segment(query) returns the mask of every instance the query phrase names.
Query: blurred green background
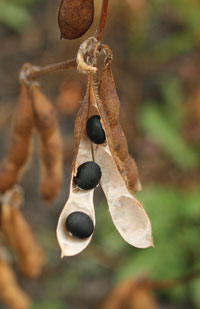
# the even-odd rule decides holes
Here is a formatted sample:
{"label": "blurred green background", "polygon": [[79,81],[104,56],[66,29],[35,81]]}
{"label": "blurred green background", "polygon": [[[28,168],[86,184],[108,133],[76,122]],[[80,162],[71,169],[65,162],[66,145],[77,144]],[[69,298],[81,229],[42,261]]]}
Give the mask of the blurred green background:
{"label": "blurred green background", "polygon": [[[200,270],[200,124],[200,1],[196,0],[126,0],[110,0],[108,17],[103,41],[111,47],[114,54],[113,69],[121,104],[121,122],[127,136],[130,152],[136,158],[144,190],[136,195],[147,211],[152,222],[155,248],[141,250],[131,247],[122,240],[112,224],[102,192],[97,190],[95,198],[97,224],[93,239],[89,247],[77,257],[60,259],[60,253],[55,235],[55,230],[59,214],[67,198],[72,155],[69,140],[72,139],[74,115],[68,117],[61,114],[59,118],[65,151],[65,183],[60,195],[50,208],[45,208],[40,198],[38,186],[38,163],[35,157],[22,182],[26,199],[24,212],[32,226],[38,240],[45,250],[47,256],[48,264],[41,279],[37,281],[29,280],[18,275],[18,279],[21,285],[33,298],[33,309],[81,309],[94,307],[117,282],[146,273],[151,278],[163,281],[183,276],[188,273]],[[23,63],[27,61],[40,66],[74,57],[79,46],[83,39],[93,34],[99,18],[101,1],[95,1],[96,9],[94,25],[84,37],[75,41],[60,41],[56,15],[59,2],[43,0],[0,0],[0,38],[1,42],[0,63],[0,88],[1,110],[7,113],[7,118],[1,115],[1,158],[5,154],[9,132],[12,109],[15,104],[18,93],[18,73]],[[155,294],[161,308],[200,308],[200,277],[188,283]],[[46,94],[54,101],[58,95],[61,83],[77,82],[85,90],[86,78],[73,70],[43,78],[41,84]],[[1,303],[0,308],[5,308]]]}

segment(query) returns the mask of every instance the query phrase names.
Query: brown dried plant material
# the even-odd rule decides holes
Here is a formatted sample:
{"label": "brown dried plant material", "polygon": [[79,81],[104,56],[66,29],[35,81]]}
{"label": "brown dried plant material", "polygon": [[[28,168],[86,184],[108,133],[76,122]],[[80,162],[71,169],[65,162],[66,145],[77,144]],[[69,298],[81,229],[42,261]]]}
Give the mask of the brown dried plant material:
{"label": "brown dried plant material", "polygon": [[22,214],[19,209],[10,204],[6,196],[4,202],[1,206],[1,230],[4,236],[8,243],[15,252],[17,257],[17,261],[20,269],[26,277],[37,278],[41,273],[42,269],[44,265],[44,257],[43,250],[38,246],[36,242],[33,234],[25,218]]}
{"label": "brown dried plant material", "polygon": [[[132,293],[134,285],[134,281],[132,280],[129,280],[121,282],[117,285],[110,291],[109,292],[104,299],[100,301],[101,302],[92,309],[120,309],[124,308],[128,309],[126,305],[130,294]],[[129,308],[132,309],[134,308]]]}
{"label": "brown dried plant material", "polygon": [[99,88],[98,95],[96,94],[94,84],[91,88],[91,103],[101,117],[104,130],[106,134],[107,144],[93,146],[95,161],[101,168],[102,172],[101,185],[106,196],[111,216],[114,224],[125,241],[134,246],[140,248],[145,248],[153,245],[151,223],[143,207],[132,194],[132,192],[137,191],[139,182],[136,165],[135,163],[128,153],[127,143],[124,135],[119,123],[119,100],[117,96],[114,81],[111,73],[110,64],[107,64],[103,73]]}
{"label": "brown dried plant material", "polygon": [[150,287],[145,279],[139,279],[133,280],[128,280],[121,282],[112,289],[105,298],[99,305],[95,306],[95,308],[102,309],[120,309],[124,308],[129,309],[158,309],[157,303]]}
{"label": "brown dried plant material", "polygon": [[56,112],[50,101],[46,98],[37,85],[32,85],[31,90],[33,102],[33,106],[35,114],[35,122],[37,130],[40,140],[40,153],[41,175],[41,190],[43,199],[48,203],[52,201],[57,195],[60,190],[62,183],[62,142],[58,126]]}
{"label": "brown dried plant material", "polygon": [[33,111],[28,89],[24,82],[22,82],[21,87],[20,96],[15,111],[13,119],[12,129],[10,139],[10,143],[6,157],[0,165],[0,192],[4,192],[8,189],[12,187],[19,179],[21,177],[27,162],[31,154],[32,144],[32,134],[34,126],[34,122]]}
{"label": "brown dried plant material", "polygon": [[61,38],[68,39],[76,39],[80,37],[87,32],[87,31],[90,27],[93,21],[94,15],[94,5],[93,0],[62,0],[59,8],[58,17],[58,22],[60,29],[61,34]]}
{"label": "brown dried plant material", "polygon": [[65,222],[69,214],[76,211],[80,211],[88,215],[92,220],[95,226],[95,218],[93,201],[93,197],[94,189],[90,190],[81,190],[76,187],[74,183],[73,179],[76,174],[78,166],[87,161],[93,161],[90,142],[86,135],[85,128],[88,117],[89,110],[90,94],[89,88],[90,86],[90,81],[88,84],[87,91],[76,118],[75,127],[75,150],[72,168],[69,197],[63,209],[59,218],[57,229],[57,237],[59,244],[61,248],[61,256],[70,256],[75,255],[81,252],[89,243],[93,235],[85,239],[76,238],[72,236],[66,231]]}
{"label": "brown dried plant material", "polygon": [[136,283],[135,289],[134,289],[129,301],[129,308],[132,309],[157,309],[159,308],[152,291],[147,285],[146,287],[145,281],[143,285],[143,283],[139,284]]}
{"label": "brown dried plant material", "polygon": [[60,92],[56,100],[56,105],[59,113],[64,116],[69,116],[74,114],[77,110],[80,104],[80,103],[82,96],[82,91],[80,86],[78,83],[72,82],[74,83],[69,83],[65,84],[61,87]]}
{"label": "brown dried plant material", "polygon": [[99,97],[102,104],[99,104],[99,109],[102,114],[102,118],[106,125],[106,128],[108,132],[107,137],[112,153],[118,168],[126,183],[129,190],[133,193],[138,191],[139,180],[138,175],[137,167],[134,160],[131,157],[128,152],[128,148],[126,138],[120,124],[119,118],[119,114],[120,102],[116,90],[116,88],[111,69],[110,63],[107,63],[104,69],[101,79],[98,92]]}
{"label": "brown dried plant material", "polygon": [[199,87],[194,90],[192,94],[188,100],[187,105],[189,117],[195,124],[200,125],[200,87]]}
{"label": "brown dried plant material", "polygon": [[93,66],[96,64],[96,55],[100,46],[100,42],[94,37],[89,37],[91,38],[86,39],[80,46],[78,51],[76,60],[77,64],[77,68],[80,72],[88,74],[91,73],[96,73],[97,71],[97,67]]}
{"label": "brown dried plant material", "polygon": [[[153,245],[152,238],[151,223],[145,211],[142,206],[131,194],[127,187],[128,180],[126,183],[127,173],[123,177],[118,168],[116,162],[123,166],[124,162],[128,162],[129,158],[125,137],[119,129],[117,132],[121,144],[125,145],[125,156],[121,150],[116,154],[114,149],[115,141],[112,135],[113,122],[115,123],[115,127],[119,126],[118,122],[119,116],[119,103],[117,100],[118,106],[115,111],[115,104],[108,100],[113,97],[113,90],[111,86],[110,97],[106,91],[107,100],[102,103],[95,91],[92,74],[90,74],[88,80],[88,85],[86,95],[77,116],[75,126],[75,154],[72,167],[72,173],[69,198],[60,216],[57,229],[57,236],[62,252],[62,256],[69,255],[74,255],[80,252],[89,244],[91,237],[85,240],[77,240],[67,234],[65,226],[65,221],[68,215],[74,211],[82,211],[89,215],[94,222],[93,195],[94,190],[83,191],[76,188],[73,182],[73,178],[76,174],[77,167],[84,162],[93,160],[100,166],[102,173],[101,184],[107,199],[111,216],[116,227],[123,238],[130,244],[140,248],[145,248]],[[95,115],[100,115],[104,130],[106,134],[107,142],[103,144],[96,145],[91,143],[86,134],[86,124],[89,117]],[[113,114],[105,105],[111,103],[113,108]],[[131,172],[134,172],[135,186],[137,181],[137,174],[132,168]],[[111,120],[111,125],[108,121]]]}
{"label": "brown dried plant material", "polygon": [[31,302],[28,296],[25,292],[21,290],[16,281],[16,279],[14,273],[6,262],[2,260],[0,260],[0,298],[3,302],[9,306],[9,309],[29,309],[31,306]]}

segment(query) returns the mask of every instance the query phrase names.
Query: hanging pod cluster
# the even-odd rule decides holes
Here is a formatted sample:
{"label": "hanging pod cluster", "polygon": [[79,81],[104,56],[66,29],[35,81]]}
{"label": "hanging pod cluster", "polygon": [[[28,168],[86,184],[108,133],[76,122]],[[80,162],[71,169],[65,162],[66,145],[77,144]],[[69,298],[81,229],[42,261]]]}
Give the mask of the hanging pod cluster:
{"label": "hanging pod cluster", "polygon": [[3,193],[12,188],[15,184],[19,182],[24,173],[25,169],[28,165],[32,154],[33,134],[35,128],[36,128],[39,144],[40,177],[41,191],[42,196],[45,202],[49,203],[57,196],[62,184],[62,143],[59,131],[55,109],[51,103],[41,91],[38,85],[34,82],[29,82],[24,78],[24,74],[29,67],[29,64],[25,64],[22,68],[21,73],[21,89],[19,99],[14,114],[8,150],[4,160],[0,164],[0,193]]}
{"label": "hanging pod cluster", "polygon": [[142,248],[153,246],[151,226],[150,220],[142,206],[132,194],[140,189],[140,184],[137,169],[135,162],[128,152],[128,148],[126,139],[119,122],[119,112],[120,104],[111,70],[111,63],[107,60],[97,88],[94,82],[94,73],[89,73],[86,94],[76,118],[75,125],[75,151],[72,168],[69,197],[59,219],[57,229],[57,237],[61,248],[62,256],[71,256],[80,253],[89,243],[93,234],[95,225],[95,214],[93,202],[93,196],[96,186],[100,183],[107,199],[109,210],[114,224],[124,240],[135,247]]}
{"label": "hanging pod cluster", "polygon": [[14,256],[18,269],[27,277],[35,279],[39,277],[43,269],[45,262],[44,253],[41,247],[37,243],[30,227],[20,209],[21,205],[24,201],[23,197],[23,193],[21,189],[17,184],[11,190],[7,190],[5,193],[0,195],[0,232],[1,236],[0,241],[0,299],[4,301],[11,309],[29,309],[31,305],[31,301],[28,295],[22,290],[18,284],[13,270],[10,265],[10,256],[4,246],[6,244],[13,250]]}

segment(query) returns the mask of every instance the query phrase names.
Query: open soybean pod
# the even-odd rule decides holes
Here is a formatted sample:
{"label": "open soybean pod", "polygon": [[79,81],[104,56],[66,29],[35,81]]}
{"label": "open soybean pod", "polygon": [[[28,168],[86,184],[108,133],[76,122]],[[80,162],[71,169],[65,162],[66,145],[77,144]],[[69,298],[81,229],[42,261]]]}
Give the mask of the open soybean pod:
{"label": "open soybean pod", "polygon": [[[82,167],[84,172],[83,166],[86,162],[89,166],[93,159],[91,148],[91,143],[86,134],[86,123],[89,115],[91,78],[89,76],[87,89],[85,97],[77,114],[75,125],[75,150],[72,168],[69,197],[59,218],[57,229],[57,237],[61,250],[61,256],[71,256],[80,253],[90,242],[93,232],[95,224],[95,219],[93,199],[94,188],[88,189],[79,188],[76,183],[77,178],[80,179],[78,174],[82,173]],[[79,184],[83,187],[83,184]]]}
{"label": "open soybean pod", "polygon": [[58,23],[60,28],[61,34],[61,38],[68,39],[76,39],[80,37],[87,32],[87,31],[90,27],[93,21],[94,15],[94,5],[93,0],[62,0],[59,8],[58,17]]}
{"label": "open soybean pod", "polygon": [[56,112],[50,101],[46,98],[37,85],[32,85],[31,89],[33,104],[36,128],[39,136],[39,143],[41,174],[40,182],[41,184],[41,190],[42,196],[45,202],[51,202],[57,195],[61,187],[62,183],[62,143],[57,121]]}
{"label": "open soybean pod", "polygon": [[96,99],[96,104],[106,136],[107,144],[97,145],[94,146],[94,151],[95,161],[101,168],[102,172],[101,185],[108,201],[109,210],[115,225],[122,237],[130,244],[139,248],[145,248],[153,245],[151,223],[145,211],[142,206],[131,193],[137,190],[138,180],[138,175],[136,165],[134,161],[128,153],[128,149],[126,139],[119,122],[119,109],[120,103],[117,94],[115,85],[110,66],[110,63],[107,63],[104,69],[99,86],[98,93],[98,97],[94,91],[94,87],[91,88],[93,92],[94,102]]}
{"label": "open soybean pod", "polygon": [[9,146],[6,157],[0,165],[0,192],[3,192],[10,188],[19,180],[31,154],[32,147],[32,134],[34,126],[34,120],[32,104],[30,98],[28,89],[25,83],[22,81],[21,85],[21,89],[19,98],[18,103],[15,109],[12,125],[12,129],[11,133]]}

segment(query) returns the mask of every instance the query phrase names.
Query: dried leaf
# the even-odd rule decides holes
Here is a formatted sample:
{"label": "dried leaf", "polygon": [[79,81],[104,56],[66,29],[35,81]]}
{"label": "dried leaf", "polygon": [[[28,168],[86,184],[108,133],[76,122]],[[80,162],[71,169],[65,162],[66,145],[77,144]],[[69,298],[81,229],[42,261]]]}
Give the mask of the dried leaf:
{"label": "dried leaf", "polygon": [[62,144],[61,137],[59,131],[55,109],[47,98],[43,95],[38,86],[32,85],[32,92],[33,104],[35,115],[35,121],[37,130],[40,140],[40,153],[41,175],[41,190],[43,199],[47,202],[51,202],[57,195],[60,190],[62,183]]}
{"label": "dried leaf", "polygon": [[16,281],[15,275],[14,274],[9,265],[4,261],[0,260],[0,298],[4,303],[8,305],[10,309],[29,309],[31,305],[31,302],[28,296],[21,290]]}
{"label": "dried leaf", "polygon": [[26,220],[20,211],[20,210],[6,203],[1,206],[1,230],[4,236],[11,247],[15,252],[17,256],[17,259],[20,270],[27,276],[33,278],[38,277],[41,273],[44,263],[44,257],[43,250],[37,245],[32,232]]}
{"label": "dried leaf", "polygon": [[90,27],[93,21],[94,15],[94,5],[93,0],[62,0],[59,8],[58,17],[58,23],[60,28],[61,34],[61,38],[68,39],[76,39],[80,37],[87,32],[87,31]]}
{"label": "dried leaf", "polygon": [[0,168],[0,192],[3,192],[12,187],[19,179],[21,177],[25,167],[31,154],[32,146],[32,135],[34,123],[33,111],[28,89],[24,82],[22,82],[20,95],[17,107],[16,107],[14,115],[10,140],[10,144],[8,150],[5,160],[1,163]]}
{"label": "dried leaf", "polygon": [[70,256],[75,255],[81,252],[89,243],[92,237],[92,234],[89,238],[82,239],[74,237],[67,232],[65,225],[66,219],[71,213],[76,211],[80,211],[84,213],[90,217],[95,225],[94,207],[93,202],[93,197],[94,189],[90,190],[81,190],[76,187],[73,180],[76,174],[78,166],[88,161],[92,161],[91,145],[90,142],[85,134],[85,130],[86,122],[88,118],[89,108],[89,89],[90,83],[88,83],[87,91],[76,118],[75,127],[75,150],[73,162],[69,196],[68,200],[64,207],[62,212],[59,218],[57,229],[57,236],[59,244],[61,248],[61,256]]}

